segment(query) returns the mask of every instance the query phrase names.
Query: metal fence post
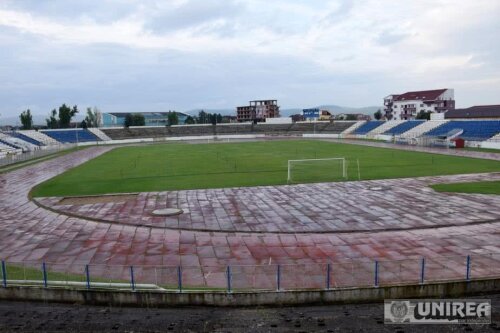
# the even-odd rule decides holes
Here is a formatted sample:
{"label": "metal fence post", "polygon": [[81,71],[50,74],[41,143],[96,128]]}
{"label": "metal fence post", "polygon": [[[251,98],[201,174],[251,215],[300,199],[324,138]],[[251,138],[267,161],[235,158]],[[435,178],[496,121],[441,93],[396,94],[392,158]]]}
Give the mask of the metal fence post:
{"label": "metal fence post", "polygon": [[85,265],[85,269],[86,281],[86,285],[87,289],[90,289],[90,280],[89,265],[87,265],[89,264]]}
{"label": "metal fence post", "polygon": [[466,280],[469,281],[470,281],[470,277],[471,263],[471,259],[470,255],[467,255],[466,268]]}
{"label": "metal fence post", "polygon": [[330,288],[330,280],[331,268],[330,263],[327,264],[326,281],[326,289],[329,290]]}
{"label": "metal fence post", "polygon": [[281,287],[281,266],[279,265],[277,265],[276,277],[277,287],[277,291],[280,291]]}
{"label": "metal fence post", "polygon": [[230,293],[232,292],[232,282],[231,267],[229,266],[227,266],[226,275],[227,273],[227,292]]}
{"label": "metal fence post", "polygon": [[134,270],[133,266],[130,266],[130,279],[132,280],[130,280],[132,291],[135,291],[135,283],[134,274]]}
{"label": "metal fence post", "polygon": [[2,278],[3,287],[6,288],[7,286],[7,273],[6,268],[5,261],[2,260],[1,262]]}
{"label": "metal fence post", "polygon": [[421,259],[421,266],[420,279],[420,283],[423,284],[425,280],[425,259],[423,256]]}
{"label": "metal fence post", "polygon": [[375,287],[378,287],[379,285],[379,264],[377,260],[375,262],[375,276],[374,283]]}
{"label": "metal fence post", "polygon": [[177,267],[178,283],[178,290],[181,294],[183,288],[182,283],[182,270],[181,266],[179,266]]}
{"label": "metal fence post", "polygon": [[45,288],[47,288],[48,284],[47,279],[47,275],[46,266],[45,262],[42,263],[42,267],[43,283]]}

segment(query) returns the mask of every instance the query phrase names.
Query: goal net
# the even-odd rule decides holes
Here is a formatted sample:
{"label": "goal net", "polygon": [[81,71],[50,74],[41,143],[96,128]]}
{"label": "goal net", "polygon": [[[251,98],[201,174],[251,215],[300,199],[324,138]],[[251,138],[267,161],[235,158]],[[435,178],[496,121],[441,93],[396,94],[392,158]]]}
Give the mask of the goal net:
{"label": "goal net", "polygon": [[287,179],[288,183],[315,182],[320,182],[337,181],[347,179],[347,166],[345,158],[323,158],[321,159],[312,159],[290,160],[288,162],[288,177]]}

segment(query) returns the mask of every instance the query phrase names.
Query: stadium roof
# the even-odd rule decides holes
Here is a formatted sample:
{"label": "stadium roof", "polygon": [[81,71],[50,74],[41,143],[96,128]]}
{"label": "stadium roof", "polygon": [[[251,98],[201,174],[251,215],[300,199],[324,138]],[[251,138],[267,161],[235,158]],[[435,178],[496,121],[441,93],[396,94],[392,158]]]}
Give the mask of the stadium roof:
{"label": "stadium roof", "polygon": [[473,106],[468,108],[451,110],[445,113],[445,119],[462,118],[500,118],[500,105],[483,105],[481,106]]}
{"label": "stadium roof", "polygon": [[418,91],[408,92],[404,93],[394,98],[395,101],[414,100],[434,100],[436,99],[448,89],[438,89],[436,90]]}

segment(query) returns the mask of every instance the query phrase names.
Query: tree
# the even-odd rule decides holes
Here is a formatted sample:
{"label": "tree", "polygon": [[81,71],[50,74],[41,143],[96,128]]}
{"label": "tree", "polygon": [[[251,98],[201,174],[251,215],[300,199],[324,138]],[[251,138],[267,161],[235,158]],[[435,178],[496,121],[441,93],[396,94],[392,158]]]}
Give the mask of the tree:
{"label": "tree", "polygon": [[187,116],[186,121],[185,119],[185,124],[195,124],[195,119],[191,116]]}
{"label": "tree", "polygon": [[417,113],[416,119],[426,120],[430,120],[430,117],[432,112],[430,111],[421,110],[418,114]]}
{"label": "tree", "polygon": [[201,110],[198,115],[198,123],[204,124],[205,123],[209,122],[208,114],[205,111]]}
{"label": "tree", "polygon": [[380,109],[379,109],[374,113],[374,117],[376,120],[380,120],[382,117],[382,113]]}
{"label": "tree", "polygon": [[51,115],[50,113],[49,118],[46,118],[47,127],[50,129],[55,129],[59,127],[58,121],[56,117],[57,116],[57,112],[55,108],[51,111]]}
{"label": "tree", "polygon": [[357,120],[357,116],[354,114],[347,114],[345,120]]}
{"label": "tree", "polygon": [[69,128],[70,126],[71,119],[79,112],[76,105],[71,108],[65,104],[63,104],[63,105],[59,107],[59,127],[62,128]]}
{"label": "tree", "polygon": [[144,115],[138,113],[133,115],[133,126],[145,126],[145,119]]}
{"label": "tree", "polygon": [[99,127],[101,120],[101,114],[99,110],[95,106],[92,110],[89,106],[87,109],[87,114],[85,120],[86,123],[88,127]]}
{"label": "tree", "polygon": [[86,120],[84,120],[80,123],[80,127],[84,129],[87,129],[88,127]]}
{"label": "tree", "polygon": [[140,114],[130,114],[130,113],[126,115],[124,123],[124,127],[129,128],[127,127],[134,126],[145,126],[145,119],[144,115]]}
{"label": "tree", "polygon": [[132,114],[127,114],[124,121],[124,127],[129,128],[127,127],[133,126],[133,118]]}
{"label": "tree", "polygon": [[168,122],[168,125],[177,125],[179,121],[177,113],[174,111],[175,112],[170,112],[169,110],[167,118]]}
{"label": "tree", "polygon": [[33,123],[32,115],[31,114],[30,109],[27,109],[20,114],[20,120],[23,126],[23,129],[26,130],[32,129]]}

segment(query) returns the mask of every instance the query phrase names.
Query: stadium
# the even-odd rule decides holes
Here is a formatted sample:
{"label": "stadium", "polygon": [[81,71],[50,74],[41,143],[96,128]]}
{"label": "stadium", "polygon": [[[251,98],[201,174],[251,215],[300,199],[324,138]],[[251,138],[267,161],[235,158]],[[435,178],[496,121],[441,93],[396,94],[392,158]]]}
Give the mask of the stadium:
{"label": "stadium", "polygon": [[[141,292],[156,294],[214,293],[234,296],[243,293],[346,290],[490,280],[500,276],[500,255],[498,225],[500,217],[500,156],[493,148],[500,138],[500,120],[443,121],[341,121],[283,124],[238,124],[54,130],[3,132],[1,139],[3,151],[24,150],[12,164],[3,166],[0,176],[0,220],[2,279],[4,287],[37,287],[41,288]],[[468,148],[451,148],[462,139]],[[278,298],[271,297],[266,302],[278,302]],[[322,300],[311,296],[312,303]]]}

